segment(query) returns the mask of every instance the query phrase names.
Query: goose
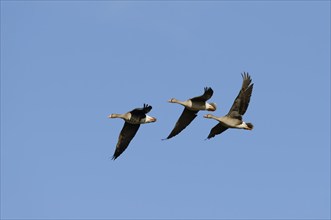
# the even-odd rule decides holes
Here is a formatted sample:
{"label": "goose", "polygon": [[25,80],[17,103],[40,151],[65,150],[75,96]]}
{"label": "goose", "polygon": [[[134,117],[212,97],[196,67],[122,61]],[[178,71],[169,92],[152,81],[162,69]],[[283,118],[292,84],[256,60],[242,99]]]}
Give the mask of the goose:
{"label": "goose", "polygon": [[242,75],[243,80],[241,89],[234,102],[230,110],[227,115],[221,117],[217,117],[211,114],[204,115],[205,118],[214,119],[220,122],[212,128],[207,138],[208,139],[212,138],[216,135],[220,134],[225,131],[229,128],[243,129],[248,130],[252,130],[254,126],[252,123],[243,121],[242,117],[245,113],[248,107],[250,100],[254,84],[251,84],[251,78],[249,74],[244,72]]}
{"label": "goose", "polygon": [[125,122],[123,127],[119,135],[118,140],[114,154],[112,158],[114,160],[123,153],[137,132],[140,126],[140,124],[151,123],[157,121],[155,120],[157,119],[146,114],[151,111],[152,107],[147,104],[143,104],[143,108],[137,108],[132,110],[132,111],[122,114],[111,114],[107,117],[112,118],[120,118],[124,120]]}
{"label": "goose", "polygon": [[211,98],[213,94],[213,90],[209,87],[205,87],[204,90],[204,94],[200,96],[189,99],[185,101],[180,101],[174,98],[173,98],[167,101],[170,103],[176,103],[181,105],[185,107],[182,113],[168,137],[164,139],[161,140],[164,140],[169,139],[177,135],[191,123],[197,115],[198,111],[200,110],[215,111],[217,107],[215,103],[210,103],[206,102]]}

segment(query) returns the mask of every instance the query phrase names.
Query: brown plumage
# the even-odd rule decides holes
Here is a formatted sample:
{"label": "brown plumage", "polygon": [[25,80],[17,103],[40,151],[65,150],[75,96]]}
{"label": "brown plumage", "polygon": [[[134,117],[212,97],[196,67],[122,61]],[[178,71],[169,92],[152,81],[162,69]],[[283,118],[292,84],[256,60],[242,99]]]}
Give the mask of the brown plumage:
{"label": "brown plumage", "polygon": [[243,80],[241,88],[232,106],[227,115],[221,117],[217,117],[213,115],[208,114],[203,117],[207,118],[211,118],[220,122],[212,128],[207,138],[208,139],[212,138],[216,135],[220,134],[225,131],[229,128],[236,128],[240,129],[253,130],[253,124],[248,122],[247,123],[242,120],[242,117],[245,113],[248,107],[250,100],[253,88],[252,80],[249,74],[244,72],[242,75]]}
{"label": "brown plumage", "polygon": [[143,108],[137,108],[131,111],[124,114],[113,114],[109,115],[109,118],[121,118],[126,121],[125,122],[123,127],[119,135],[118,140],[114,154],[112,159],[114,160],[124,152],[133,138],[136,134],[141,124],[149,123],[157,121],[156,120],[156,118],[147,115],[147,114],[152,108],[153,107],[146,104],[144,104]]}
{"label": "brown plumage", "polygon": [[183,130],[194,120],[197,115],[198,111],[201,110],[215,111],[216,109],[216,104],[214,103],[207,103],[207,101],[211,98],[213,94],[213,90],[209,87],[205,87],[204,92],[201,96],[199,96],[189,99],[185,101],[180,101],[178,100],[173,98],[168,101],[171,103],[177,103],[182,105],[185,107],[181,115],[175,125],[175,126],[167,138],[163,139],[164,140],[169,139],[177,135]]}

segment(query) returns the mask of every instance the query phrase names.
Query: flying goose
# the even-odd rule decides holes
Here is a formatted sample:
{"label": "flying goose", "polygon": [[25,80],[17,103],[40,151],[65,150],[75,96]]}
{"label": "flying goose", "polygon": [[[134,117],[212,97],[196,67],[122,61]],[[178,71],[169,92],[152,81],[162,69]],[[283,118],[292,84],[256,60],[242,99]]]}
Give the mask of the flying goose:
{"label": "flying goose", "polygon": [[181,115],[175,125],[175,126],[167,138],[163,139],[164,140],[169,139],[177,135],[191,123],[197,115],[198,111],[200,110],[215,111],[216,109],[216,104],[214,103],[207,103],[207,101],[211,98],[213,94],[213,90],[209,87],[205,87],[204,90],[204,94],[200,96],[189,99],[185,101],[180,101],[174,98],[173,98],[167,101],[171,103],[176,103],[184,106],[185,107]]}
{"label": "flying goose", "polygon": [[242,117],[245,113],[248,107],[254,84],[251,84],[251,78],[249,74],[244,72],[242,75],[243,81],[241,89],[232,106],[228,114],[222,117],[217,117],[211,114],[208,114],[203,117],[207,118],[214,119],[220,122],[212,128],[207,138],[208,139],[212,138],[216,135],[220,134],[229,128],[233,128],[251,130],[253,129],[253,124],[248,122],[243,122]]}
{"label": "flying goose", "polygon": [[153,107],[146,104],[144,104],[143,108],[138,108],[134,109],[131,111],[124,114],[112,114],[107,117],[112,118],[119,118],[124,119],[125,122],[123,127],[119,135],[118,141],[116,147],[116,149],[112,158],[114,160],[123,153],[128,146],[130,142],[133,138],[137,132],[141,124],[149,123],[157,121],[156,120],[156,118],[147,115],[147,114],[152,108]]}

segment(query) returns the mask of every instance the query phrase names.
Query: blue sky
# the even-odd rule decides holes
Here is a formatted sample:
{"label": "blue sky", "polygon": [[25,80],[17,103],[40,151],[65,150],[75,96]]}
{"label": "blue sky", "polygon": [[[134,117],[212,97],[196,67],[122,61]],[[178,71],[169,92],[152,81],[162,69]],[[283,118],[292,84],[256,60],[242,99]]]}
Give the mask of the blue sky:
{"label": "blue sky", "polygon": [[[162,218],[271,219],[330,219],[330,1],[324,1],[168,1],[1,1],[1,219],[44,219],[51,218],[64,219]],[[240,88],[242,80],[240,74],[245,71],[249,72],[255,85],[250,105],[244,117],[255,125],[254,131],[230,130],[208,141],[204,140],[217,121],[203,119],[204,111],[179,135],[167,141],[162,141],[170,132],[182,111],[182,106],[166,103],[171,98],[185,99],[202,94],[204,86],[213,87],[214,94],[211,100],[219,105],[215,115],[227,114]],[[144,102],[154,106],[149,114],[159,120],[155,123],[142,125],[127,150],[115,161],[111,160],[123,121],[107,119],[109,113],[123,113],[142,106]]]}

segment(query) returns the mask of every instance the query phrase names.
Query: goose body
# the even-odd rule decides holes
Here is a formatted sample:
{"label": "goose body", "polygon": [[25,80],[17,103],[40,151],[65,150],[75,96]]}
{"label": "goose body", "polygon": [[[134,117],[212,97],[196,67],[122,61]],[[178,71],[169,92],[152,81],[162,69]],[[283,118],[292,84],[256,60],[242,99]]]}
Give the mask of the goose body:
{"label": "goose body", "polygon": [[173,98],[168,101],[171,103],[175,103],[179,104],[183,106],[189,110],[194,111],[204,110],[211,111],[215,111],[216,109],[216,105],[213,103],[209,103],[205,101],[201,101],[197,100],[196,101],[192,101],[192,99],[189,99],[185,101],[180,101],[174,98]]}
{"label": "goose body", "polygon": [[146,114],[152,109],[152,106],[150,106],[146,104],[144,104],[143,108],[137,108],[132,110],[132,111],[122,114],[112,114],[107,117],[112,118],[120,118],[124,120],[125,122],[123,127],[119,135],[118,140],[114,154],[112,159],[114,160],[123,153],[137,132],[141,124],[151,123],[156,121],[156,118],[152,117]]}
{"label": "goose body", "polygon": [[215,103],[208,103],[207,100],[208,100],[212,97],[213,93],[213,91],[210,87],[206,87],[204,90],[204,94],[200,96],[189,99],[185,101],[180,101],[174,98],[170,99],[168,102],[172,103],[176,103],[181,105],[185,107],[181,115],[175,125],[175,126],[171,132],[166,139],[170,139],[178,134],[188,126],[194,119],[197,115],[198,111],[203,110],[211,111],[215,111],[217,107]]}
{"label": "goose body", "polygon": [[131,124],[143,124],[153,122],[154,118],[148,115],[145,115],[145,117],[142,117],[136,114],[132,114],[131,112],[128,112],[124,114],[112,114],[108,117],[111,118],[120,118]]}
{"label": "goose body", "polygon": [[253,128],[253,124],[248,122],[244,122],[242,118],[246,111],[248,107],[254,84],[251,83],[251,77],[247,72],[242,74],[243,81],[241,89],[234,102],[230,110],[227,115],[221,117],[217,117],[211,114],[208,114],[203,117],[207,118],[217,120],[219,123],[211,129],[207,139],[209,139],[225,131],[229,128],[252,130]]}

